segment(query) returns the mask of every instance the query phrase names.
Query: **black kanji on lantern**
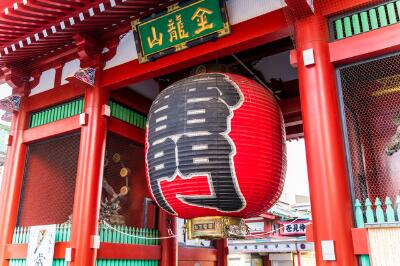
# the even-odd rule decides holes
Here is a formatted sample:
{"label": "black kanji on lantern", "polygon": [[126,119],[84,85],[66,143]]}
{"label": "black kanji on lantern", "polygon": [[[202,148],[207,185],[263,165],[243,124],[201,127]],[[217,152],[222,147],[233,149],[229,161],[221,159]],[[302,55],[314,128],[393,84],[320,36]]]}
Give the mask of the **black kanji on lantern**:
{"label": "black kanji on lantern", "polygon": [[243,97],[240,91],[221,74],[202,74],[185,79],[174,84],[161,93],[151,107],[148,121],[147,158],[147,164],[152,192],[159,205],[169,212],[174,213],[164,196],[160,184],[161,180],[172,180],[178,175],[184,178],[190,178],[194,176],[205,175],[209,178],[211,195],[207,196],[198,195],[180,196],[181,200],[188,204],[211,208],[226,212],[240,211],[246,205],[239,190],[233,164],[233,156],[235,152],[235,145],[228,135],[234,110],[243,103]]}

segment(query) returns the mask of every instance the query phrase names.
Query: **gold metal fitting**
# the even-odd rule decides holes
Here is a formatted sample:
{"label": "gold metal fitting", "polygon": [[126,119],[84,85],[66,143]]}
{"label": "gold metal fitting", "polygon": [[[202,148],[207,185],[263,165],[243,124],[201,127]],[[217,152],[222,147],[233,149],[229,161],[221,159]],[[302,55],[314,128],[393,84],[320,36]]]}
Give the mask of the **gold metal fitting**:
{"label": "gold metal fitting", "polygon": [[243,219],[235,217],[212,216],[210,217],[204,217],[194,218],[187,221],[186,227],[188,234],[189,239],[193,239],[196,238],[212,240],[215,239],[227,238],[234,239],[243,239],[249,232],[248,228]]}

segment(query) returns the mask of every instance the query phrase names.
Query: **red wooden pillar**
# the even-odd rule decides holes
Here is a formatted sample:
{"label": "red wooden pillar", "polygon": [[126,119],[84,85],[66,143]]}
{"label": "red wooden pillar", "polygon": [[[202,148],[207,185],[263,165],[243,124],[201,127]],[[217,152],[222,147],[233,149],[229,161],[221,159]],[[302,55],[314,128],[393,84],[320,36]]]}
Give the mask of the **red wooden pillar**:
{"label": "red wooden pillar", "polygon": [[21,106],[19,112],[14,113],[11,131],[12,141],[11,145],[8,149],[1,189],[0,194],[0,264],[4,266],[10,265],[6,259],[5,261],[5,256],[7,245],[11,243],[17,220],[20,198],[23,181],[24,170],[27,146],[23,142],[23,133],[27,125],[27,116],[24,96],[21,100]]}
{"label": "red wooden pillar", "polygon": [[298,266],[301,266],[301,254],[298,250],[297,255],[297,260]]}
{"label": "red wooden pillar", "polygon": [[[296,42],[298,57],[298,68],[300,87],[300,94],[303,120],[311,202],[317,266],[328,265],[349,266],[356,265],[356,258],[353,252],[351,230],[353,224],[351,199],[347,174],[344,144],[341,127],[340,114],[336,84],[335,70],[329,58],[328,35],[327,23],[323,17],[313,16],[296,21]],[[334,240],[336,261],[324,261],[322,256],[321,240]],[[303,51],[312,48],[316,64],[304,66]]]}
{"label": "red wooden pillar", "polygon": [[[162,239],[161,238],[160,243],[162,251],[160,266],[178,266],[178,241],[177,237],[170,238]],[[159,208],[158,217],[158,223],[159,237],[166,237],[170,236],[169,229],[172,234],[177,235],[177,219],[175,216],[171,215]]]}
{"label": "red wooden pillar", "polygon": [[262,255],[263,262],[263,266],[271,266],[271,261],[269,259],[269,255],[264,255],[263,257]]}
{"label": "red wooden pillar", "polygon": [[109,96],[109,92],[99,87],[99,83],[101,71],[97,69],[96,74],[96,82],[94,86],[86,89],[85,96],[85,106],[84,111],[87,118],[87,124],[82,127],[75,192],[71,234],[71,245],[73,256],[73,260],[70,266],[94,266],[96,262],[96,256],[97,250],[92,248],[91,243],[94,235],[98,235],[98,223],[102,186],[104,160],[107,130],[107,119],[103,115],[103,106],[108,103]]}
{"label": "red wooden pillar", "polygon": [[216,241],[217,255],[217,266],[228,266],[228,255],[229,251],[228,246],[228,240],[226,239],[223,239]]}

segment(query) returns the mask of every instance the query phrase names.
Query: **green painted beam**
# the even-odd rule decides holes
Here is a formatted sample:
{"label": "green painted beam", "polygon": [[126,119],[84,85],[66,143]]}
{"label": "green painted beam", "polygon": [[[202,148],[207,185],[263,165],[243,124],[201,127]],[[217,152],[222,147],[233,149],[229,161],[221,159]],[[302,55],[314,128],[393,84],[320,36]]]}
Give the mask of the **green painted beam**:
{"label": "green painted beam", "polygon": [[389,3],[387,6],[387,11],[389,19],[389,24],[393,24],[397,23],[397,21],[395,7],[394,3]]}
{"label": "green painted beam", "polygon": [[79,99],[75,100],[58,105],[47,108],[37,112],[31,114],[30,119],[30,128],[39,126],[57,121],[63,119],[79,114],[83,112],[83,106],[84,102],[83,97]]}
{"label": "green painted beam", "polygon": [[110,105],[111,112],[111,116],[127,123],[143,129],[145,128],[146,120],[146,116],[140,114],[134,110],[113,101],[110,101],[109,105]]}
{"label": "green painted beam", "polygon": [[378,8],[378,12],[380,24],[380,27],[383,27],[388,25],[388,22],[386,12],[385,6],[379,6]]}
{"label": "green painted beam", "polygon": [[352,31],[351,22],[351,18],[349,17],[345,17],[344,20],[344,26],[345,36],[348,37],[352,36],[353,35]]}
{"label": "green painted beam", "polygon": [[360,19],[358,14],[354,14],[351,18],[354,32],[354,34],[358,34],[361,33]]}
{"label": "green painted beam", "polygon": [[344,38],[343,27],[343,23],[341,19],[339,19],[335,21],[336,36],[337,37],[335,38],[339,40]]}

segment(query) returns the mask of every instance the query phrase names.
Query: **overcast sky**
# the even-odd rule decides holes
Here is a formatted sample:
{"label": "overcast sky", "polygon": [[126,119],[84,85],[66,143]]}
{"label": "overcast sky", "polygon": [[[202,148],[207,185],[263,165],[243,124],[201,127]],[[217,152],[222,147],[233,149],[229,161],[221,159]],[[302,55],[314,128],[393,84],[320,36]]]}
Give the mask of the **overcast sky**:
{"label": "overcast sky", "polygon": [[[6,83],[2,83],[4,84],[0,84],[0,99],[6,98],[6,97],[11,95],[12,91],[12,88]],[[10,123],[0,120],[0,123],[8,125],[10,125]],[[6,111],[0,110],[0,117],[2,117],[5,112]]]}
{"label": "overcast sky", "polygon": [[284,189],[284,193],[302,195],[309,195],[308,183],[306,161],[304,139],[287,142],[287,171]]}

